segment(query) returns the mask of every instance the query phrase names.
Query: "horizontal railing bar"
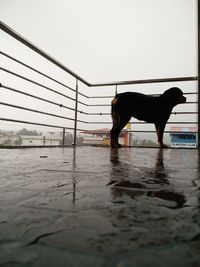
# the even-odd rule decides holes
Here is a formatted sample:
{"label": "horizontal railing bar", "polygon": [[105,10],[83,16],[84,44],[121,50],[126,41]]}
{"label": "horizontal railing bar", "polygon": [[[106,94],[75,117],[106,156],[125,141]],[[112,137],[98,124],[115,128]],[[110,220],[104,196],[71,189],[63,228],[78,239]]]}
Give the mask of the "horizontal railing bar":
{"label": "horizontal railing bar", "polygon": [[197,92],[183,92],[184,95],[197,95],[199,93]]}
{"label": "horizontal railing bar", "polygon": [[[111,107],[111,104],[88,104],[88,107]],[[195,104],[199,103],[195,101],[192,101],[183,103],[181,104]]]}
{"label": "horizontal railing bar", "polygon": [[179,115],[179,114],[183,115],[190,114],[198,114],[198,112],[172,112],[171,114],[175,115]]}
{"label": "horizontal railing bar", "polygon": [[[198,124],[198,122],[188,122],[190,121],[182,122],[181,121],[175,122],[177,121],[174,122],[170,121],[172,122],[167,122],[167,124]],[[129,122],[132,124],[148,124],[150,123],[142,122]]]}
{"label": "horizontal railing bar", "polygon": [[[46,115],[47,115],[59,118],[70,120],[75,121],[73,120],[75,119],[64,116],[54,114],[41,111],[37,110],[24,107],[20,106],[7,103],[3,102],[0,102],[0,105],[8,106],[13,108],[20,109],[32,112],[41,114]],[[88,122],[80,120],[76,120],[79,122],[84,123],[88,123]]]}
{"label": "horizontal railing bar", "polygon": [[[25,95],[29,97],[30,97],[46,102],[60,107],[64,108],[74,111],[76,110],[73,108],[68,107],[62,104],[59,104],[55,102],[39,97],[28,93],[23,92],[13,88],[0,84],[0,88],[3,88],[17,93]],[[79,112],[84,114],[85,113],[81,111],[77,111]]]}
{"label": "horizontal railing bar", "polygon": [[90,83],[89,83],[81,77],[58,61],[49,55],[44,51],[39,48],[35,45],[20,35],[6,24],[0,21],[0,29],[1,29],[5,32],[31,49],[45,58],[49,61],[63,70],[88,86],[90,86]]}
{"label": "horizontal railing bar", "polygon": [[[189,114],[199,114],[196,112],[173,112],[171,114],[175,115],[184,114],[182,115]],[[109,113],[87,113],[87,115],[97,115],[102,116],[107,115],[111,116],[111,112]]]}
{"label": "horizontal railing bar", "polygon": [[[5,118],[0,117],[0,121],[7,121],[11,122],[20,123],[34,125],[49,127],[55,128],[59,128],[63,129],[63,128],[71,130],[75,129],[74,128],[62,126],[53,125],[40,123],[32,122],[28,121],[18,120],[13,119]],[[79,131],[84,131],[84,129],[76,129]]]}
{"label": "horizontal railing bar", "polygon": [[[135,133],[133,132],[144,133],[156,133],[156,131],[154,130],[151,131],[149,130],[144,131],[146,130],[129,130],[126,132],[131,132]],[[164,131],[164,133],[174,133],[174,131]],[[191,132],[195,134],[196,133],[197,135],[198,131],[193,131],[195,132]],[[178,133],[180,132],[175,132]],[[183,131],[182,133],[184,133]]]}
{"label": "horizontal railing bar", "polygon": [[[42,84],[32,80],[26,77],[16,73],[4,68],[0,67],[0,71],[1,70],[17,77],[27,81],[43,88],[56,94],[60,95],[73,101],[75,101],[75,99],[59,92],[53,89]],[[86,106],[88,105],[82,102],[78,101],[79,103],[84,105]]]}
{"label": "horizontal railing bar", "polygon": [[[135,133],[133,132],[142,133],[156,133],[156,131],[154,130],[128,130],[124,131],[127,132],[130,133],[128,132]],[[174,131],[170,131],[166,130],[166,131],[163,132],[165,133],[174,133]],[[189,133],[194,133],[195,134],[196,133],[197,135],[198,131],[193,131],[195,132],[191,132]],[[180,132],[175,132],[178,133]],[[181,132],[184,133],[186,132]],[[85,129],[84,131],[86,131]],[[89,129],[88,131],[90,131]]]}
{"label": "horizontal railing bar", "polygon": [[107,106],[111,107],[111,104],[88,104],[89,107],[107,107]]}
{"label": "horizontal railing bar", "polygon": [[[87,98],[92,99],[106,99],[104,98],[108,99],[111,99],[115,97],[114,95],[112,96],[92,96]],[[182,94],[187,95],[196,95],[199,93],[195,92],[189,92],[185,93],[185,92]],[[146,94],[149,96],[158,95],[158,96],[162,94]]]}
{"label": "horizontal railing bar", "polygon": [[165,78],[153,79],[137,80],[121,81],[117,81],[105,83],[101,83],[91,84],[92,87],[103,87],[108,86],[125,85],[137,84],[156,83],[160,83],[175,82],[192,81],[197,81],[198,79],[198,77],[196,76],[192,77],[183,77]]}
{"label": "horizontal railing bar", "polygon": [[[167,124],[198,124],[198,122],[190,122],[186,121],[188,122],[167,122]],[[94,122],[88,122],[88,124],[112,124],[112,122],[98,122],[92,121]],[[151,123],[144,122],[142,121],[143,122],[137,121],[135,122],[130,122],[130,124],[135,124],[133,125],[138,124],[153,124]]]}
{"label": "horizontal railing bar", "polygon": [[[0,51],[0,55],[1,54],[6,57],[24,66],[29,69],[30,69],[35,72],[55,82],[60,85],[61,85],[70,90],[74,92],[76,92],[76,90],[57,80],[38,70],[19,60],[7,54],[2,51]],[[78,93],[78,94],[84,97],[88,98],[89,97],[84,94],[79,92]]]}
{"label": "horizontal railing bar", "polygon": [[86,115],[101,115],[99,116],[106,115],[110,115],[111,117],[111,112],[109,113],[89,113]]}
{"label": "horizontal railing bar", "polygon": [[113,98],[116,96],[114,95],[112,96],[90,96],[87,98],[92,99],[101,99],[110,98],[108,99]]}

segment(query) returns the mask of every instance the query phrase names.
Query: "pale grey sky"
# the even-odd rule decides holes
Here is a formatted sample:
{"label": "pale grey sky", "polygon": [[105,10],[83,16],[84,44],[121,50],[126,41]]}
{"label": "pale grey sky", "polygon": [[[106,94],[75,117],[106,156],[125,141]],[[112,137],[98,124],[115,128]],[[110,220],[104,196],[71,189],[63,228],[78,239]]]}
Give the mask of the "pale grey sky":
{"label": "pale grey sky", "polygon": [[196,42],[197,0],[191,0],[75,0],[0,0],[0,16],[3,21],[18,32],[62,62],[90,82],[120,80],[172,76],[191,76],[196,74]]}
{"label": "pale grey sky", "polygon": [[[23,36],[35,44],[91,83],[98,82],[106,82],[120,80],[128,80],[186,76],[197,76],[197,0],[191,0],[64,0],[0,0],[0,19]],[[63,73],[57,73],[57,69],[50,67],[46,62],[4,33],[0,32],[1,49],[15,57],[56,76],[63,81],[67,81]],[[178,84],[169,84],[131,86],[131,90],[152,93],[155,87],[155,93],[162,92],[171,86],[178,86]],[[84,89],[91,95],[105,94],[110,95],[114,94],[114,88]],[[196,91],[196,82],[179,84],[184,91]],[[1,76],[10,86],[14,84],[27,89],[17,80],[11,81],[3,72]],[[0,96],[6,101],[12,100],[13,96],[5,94]],[[4,67],[10,66],[10,62],[0,56]],[[26,74],[26,72],[13,64],[11,68]],[[104,108],[101,112],[109,112],[110,108]],[[69,79],[70,84],[75,83]],[[103,119],[109,121],[109,117]],[[31,87],[30,91],[36,90]],[[10,108],[9,114],[13,113]]]}

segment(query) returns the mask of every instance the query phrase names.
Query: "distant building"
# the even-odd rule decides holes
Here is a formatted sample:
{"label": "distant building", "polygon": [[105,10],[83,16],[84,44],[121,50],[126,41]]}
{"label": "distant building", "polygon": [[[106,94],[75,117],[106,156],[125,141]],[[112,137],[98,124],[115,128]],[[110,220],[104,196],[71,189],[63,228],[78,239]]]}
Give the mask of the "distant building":
{"label": "distant building", "polygon": [[8,146],[17,145],[19,142],[19,136],[18,136],[13,132],[1,132],[0,135],[0,146]]}
{"label": "distant building", "polygon": [[[102,128],[104,129],[88,130],[86,130],[80,133],[84,134],[83,139],[83,144],[95,144],[106,145],[110,145],[110,129],[106,128]],[[129,133],[127,129],[123,129],[121,133],[119,139],[119,143],[125,146],[129,146]]]}
{"label": "distant building", "polygon": [[61,135],[57,134],[53,132],[52,132],[41,135],[21,135],[21,141],[22,141],[21,145],[24,146],[59,146],[61,143],[62,139]]}
{"label": "distant building", "polygon": [[197,146],[197,131],[196,127],[171,127],[170,129],[170,133],[171,147],[179,147],[196,148]]}

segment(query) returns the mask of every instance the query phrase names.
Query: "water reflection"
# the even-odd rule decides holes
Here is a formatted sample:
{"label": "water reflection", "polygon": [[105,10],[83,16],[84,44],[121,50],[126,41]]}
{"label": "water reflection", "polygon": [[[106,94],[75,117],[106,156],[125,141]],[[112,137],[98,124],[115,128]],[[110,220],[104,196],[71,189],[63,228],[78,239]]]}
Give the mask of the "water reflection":
{"label": "water reflection", "polygon": [[111,185],[111,189],[114,201],[118,198],[127,195],[134,199],[139,196],[144,195],[151,198],[158,198],[163,200],[175,202],[175,206],[167,206],[170,208],[182,208],[186,202],[186,198],[182,192],[177,192],[173,190],[169,180],[170,176],[169,171],[165,168],[163,156],[163,149],[159,149],[155,161],[155,166],[154,168],[142,166],[135,166],[128,161],[124,161],[119,158],[119,154],[123,150],[119,150],[116,148],[111,150],[110,157],[110,161],[112,166],[111,175],[111,182],[107,185]]}
{"label": "water reflection", "polygon": [[[76,179],[75,172],[72,172],[72,177],[73,193],[73,199],[72,201],[74,205],[76,201]],[[74,146],[73,149],[73,154],[72,167],[73,171],[75,171],[77,167],[76,164],[76,146]]]}

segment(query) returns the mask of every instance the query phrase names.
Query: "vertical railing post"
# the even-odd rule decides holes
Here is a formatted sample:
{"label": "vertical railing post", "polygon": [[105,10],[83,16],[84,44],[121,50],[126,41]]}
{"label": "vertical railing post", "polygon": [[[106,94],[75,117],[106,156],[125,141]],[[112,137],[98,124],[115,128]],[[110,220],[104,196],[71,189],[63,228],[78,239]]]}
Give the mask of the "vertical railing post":
{"label": "vertical railing post", "polygon": [[75,104],[75,112],[74,127],[74,133],[73,144],[71,144],[75,146],[76,145],[77,133],[77,121],[78,105],[78,79],[76,79],[76,89]]}
{"label": "vertical railing post", "polygon": [[198,32],[198,149],[200,149],[200,0],[198,0],[198,12],[197,10],[198,14],[197,13],[198,21],[198,26],[197,24],[198,30],[197,28]]}
{"label": "vertical railing post", "polygon": [[62,139],[62,146],[66,145],[65,144],[65,128],[63,128]]}

